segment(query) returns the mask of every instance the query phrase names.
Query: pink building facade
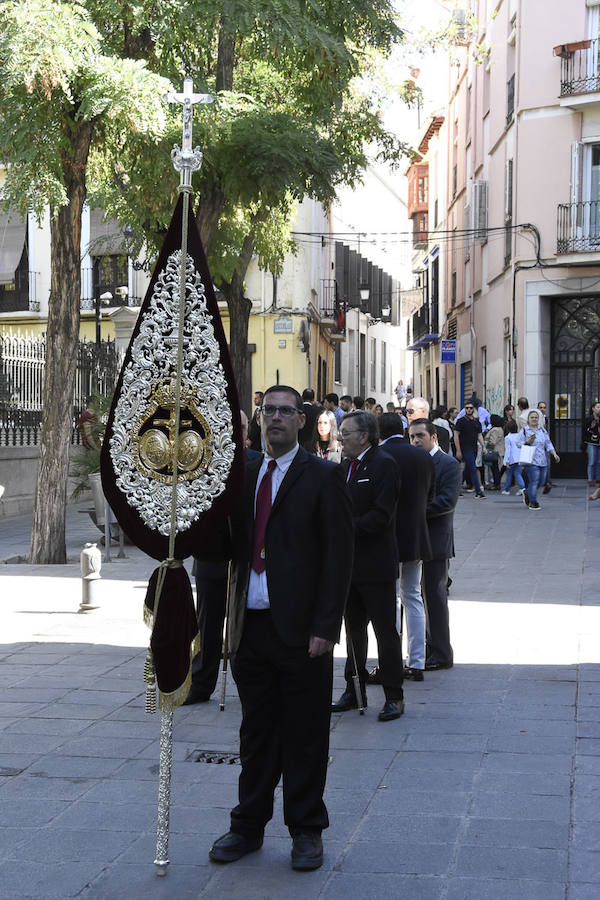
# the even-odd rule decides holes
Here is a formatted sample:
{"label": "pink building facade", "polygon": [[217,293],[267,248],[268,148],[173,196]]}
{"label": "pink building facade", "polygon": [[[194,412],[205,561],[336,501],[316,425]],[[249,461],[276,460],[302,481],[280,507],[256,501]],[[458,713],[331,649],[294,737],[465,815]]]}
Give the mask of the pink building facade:
{"label": "pink building facade", "polygon": [[563,459],[556,475],[585,474],[581,448],[584,420],[600,394],[600,0],[473,0],[462,19],[450,55],[449,98],[444,112],[446,144],[446,210],[437,220],[445,220],[445,239],[440,242],[440,264],[444,271],[440,338],[456,337],[456,363],[441,363],[437,377],[425,377],[425,351],[415,350],[415,390],[421,389],[435,403],[460,406],[475,390],[491,411],[501,414],[505,404],[525,394],[533,406],[545,399],[549,408],[551,434]]}

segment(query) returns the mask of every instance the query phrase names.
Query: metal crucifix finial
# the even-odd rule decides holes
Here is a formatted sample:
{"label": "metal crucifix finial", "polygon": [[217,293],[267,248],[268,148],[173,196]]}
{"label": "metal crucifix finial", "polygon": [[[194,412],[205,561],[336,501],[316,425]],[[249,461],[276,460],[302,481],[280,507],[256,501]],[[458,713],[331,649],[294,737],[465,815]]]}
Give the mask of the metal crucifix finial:
{"label": "metal crucifix finial", "polygon": [[199,147],[192,149],[192,129],[193,105],[200,103],[206,104],[213,102],[213,97],[209,94],[194,94],[193,89],[193,83],[191,78],[187,77],[184,80],[184,88],[183,93],[169,93],[165,95],[165,101],[173,103],[179,103],[183,105],[183,119],[182,146],[175,145],[171,153],[174,168],[181,176],[180,189],[191,191],[191,178],[192,172],[199,170],[202,162],[202,154]]}

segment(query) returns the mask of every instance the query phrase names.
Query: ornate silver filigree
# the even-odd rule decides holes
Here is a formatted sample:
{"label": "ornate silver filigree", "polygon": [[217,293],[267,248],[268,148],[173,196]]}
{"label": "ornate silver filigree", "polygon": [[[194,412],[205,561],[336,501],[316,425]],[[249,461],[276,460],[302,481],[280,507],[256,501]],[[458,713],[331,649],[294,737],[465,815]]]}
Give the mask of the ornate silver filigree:
{"label": "ornate silver filigree", "polygon": [[161,710],[160,735],[158,804],[157,823],[157,838],[155,863],[157,875],[165,875],[169,861],[168,854],[170,810],[172,759],[173,729],[173,708]]}
{"label": "ornate silver filigree", "polygon": [[[123,374],[122,390],[115,410],[114,427],[109,447],[117,484],[147,526],[166,536],[170,535],[170,514],[172,483],[164,483],[141,472],[135,465],[137,450],[133,445],[134,429],[161,383],[173,376],[177,365],[177,333],[181,251],[176,251],[169,256],[166,267],[157,279],[150,304],[132,348],[131,358]],[[220,350],[207,308],[204,285],[192,259],[188,254],[186,269],[186,303],[184,333],[184,356],[182,380],[194,389],[194,403],[208,424],[213,437],[209,466],[192,480],[183,472],[177,482],[177,531],[186,531],[224,490],[234,457],[232,412],[227,399],[225,374],[220,361]]]}

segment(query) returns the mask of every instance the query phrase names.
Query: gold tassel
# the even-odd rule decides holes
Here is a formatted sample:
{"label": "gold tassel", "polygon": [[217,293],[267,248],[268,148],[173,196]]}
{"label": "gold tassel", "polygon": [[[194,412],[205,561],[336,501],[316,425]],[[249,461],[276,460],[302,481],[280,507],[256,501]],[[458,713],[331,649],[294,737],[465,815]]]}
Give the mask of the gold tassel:
{"label": "gold tassel", "polygon": [[155,672],[151,650],[149,647],[144,665],[144,681],[146,684],[146,692],[145,705],[146,713],[153,714],[157,712],[157,702]]}

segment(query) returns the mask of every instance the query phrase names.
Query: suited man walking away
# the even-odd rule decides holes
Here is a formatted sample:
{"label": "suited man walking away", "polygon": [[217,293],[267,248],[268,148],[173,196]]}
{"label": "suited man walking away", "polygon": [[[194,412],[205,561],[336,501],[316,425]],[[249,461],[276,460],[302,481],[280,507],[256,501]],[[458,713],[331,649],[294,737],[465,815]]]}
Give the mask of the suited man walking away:
{"label": "suited man walking away", "polygon": [[[434,500],[436,476],[434,464],[431,456],[403,439],[403,423],[395,413],[385,413],[379,419],[381,441],[380,446],[396,463],[400,477],[400,489],[395,526],[399,563],[399,580],[397,594],[405,611],[408,643],[408,665],[404,670],[404,677],[410,680],[422,681],[425,662],[426,619],[421,590],[422,566],[432,555],[426,512],[427,506]],[[401,606],[397,608],[397,624],[400,625]]]}
{"label": "suited man walking away", "polygon": [[331,706],[336,713],[356,708],[358,704],[353,685],[353,645],[363,704],[367,705],[365,688],[368,678],[366,667],[368,621],[372,623],[377,640],[381,680],[385,694],[385,703],[378,717],[381,722],[398,718],[404,712],[402,648],[396,625],[396,583],[398,564],[395,531],[395,518],[399,478],[395,462],[378,447],[378,429],[376,417],[369,413],[358,411],[347,414],[342,421],[339,434],[343,444],[343,454],[347,461],[345,468],[352,501],[355,532],[354,564],[345,617],[347,639],[346,688],[339,700]]}
{"label": "suited man walking away", "polygon": [[449,559],[454,556],[454,540],[453,527],[454,513],[460,492],[461,466],[454,457],[444,454],[438,446],[435,428],[429,420],[419,419],[409,425],[410,444],[426,451],[432,456],[436,474],[436,498],[427,506],[427,518],[433,558],[423,564],[423,586],[425,603],[427,611],[427,646],[425,667],[427,671],[451,668],[453,664],[453,654],[450,638],[447,591]]}
{"label": "suited man walking away", "polygon": [[302,391],[302,408],[305,418],[305,422],[298,434],[298,443],[311,454],[314,448],[313,443],[315,425],[321,410],[320,405],[316,405],[314,401],[315,395],[314,390],[307,388]]}
{"label": "suited man walking away", "polygon": [[239,803],[231,812],[230,831],[215,841],[208,854],[213,861],[230,863],[262,847],[265,825],[272,818],[275,788],[283,775],[284,820],[292,837],[292,868],[307,871],[323,865],[321,831],[329,825],[323,798],[328,760],[331,694],[333,678],[333,645],[339,638],[343,611],[349,585],[350,569],[330,564],[332,559],[352,559],[353,539],[351,502],[342,467],[310,455],[298,443],[298,434],[305,422],[300,395],[291,387],[277,385],[265,391],[260,417],[266,451],[264,457],[247,464],[246,484],[241,503],[231,519],[231,608],[229,634],[233,672],[241,702],[240,755]]}

